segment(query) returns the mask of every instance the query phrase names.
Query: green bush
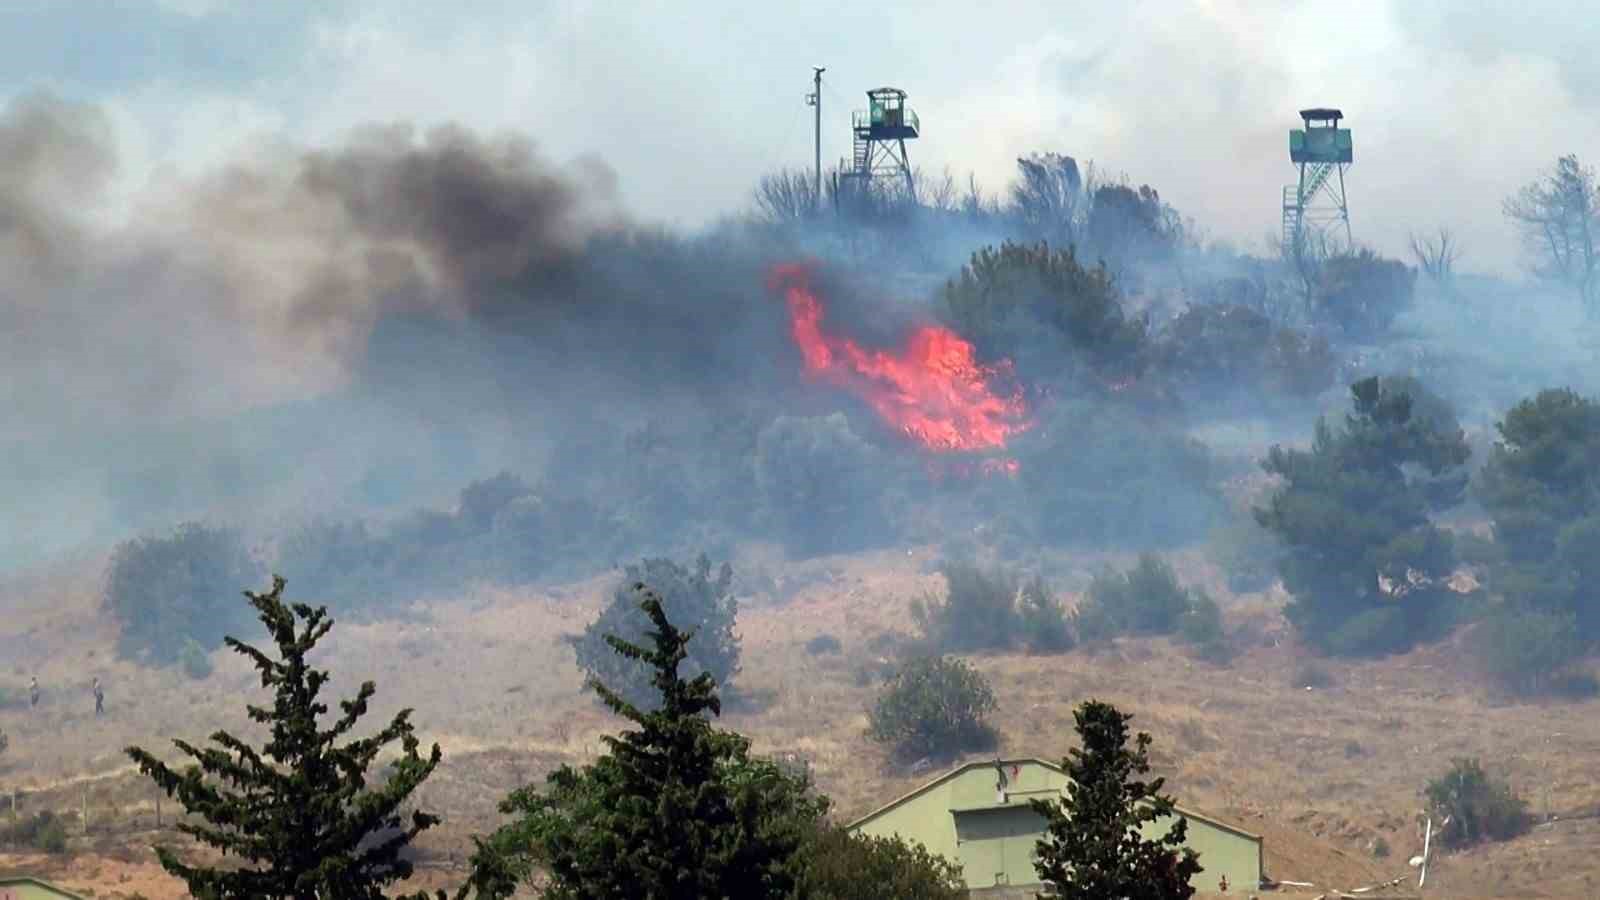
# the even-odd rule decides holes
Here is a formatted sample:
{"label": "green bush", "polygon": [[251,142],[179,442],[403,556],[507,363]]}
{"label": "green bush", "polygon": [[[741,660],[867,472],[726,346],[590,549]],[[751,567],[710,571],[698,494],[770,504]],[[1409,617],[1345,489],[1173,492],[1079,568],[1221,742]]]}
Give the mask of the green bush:
{"label": "green bush", "polygon": [[1076,644],[1068,622],[1066,612],[1059,598],[1050,592],[1042,578],[1036,577],[1025,584],[1018,598],[1019,610],[1019,622],[1024,642],[1033,653],[1059,653],[1071,650]]}
{"label": "green bush", "polygon": [[1021,645],[1036,653],[1064,652],[1074,645],[1063,608],[1038,576],[1023,586],[1017,577],[999,568],[987,569],[971,562],[946,560],[939,565],[948,585],[944,599],[932,596],[913,601],[912,616],[923,632],[927,646],[936,652],[969,652],[1010,649]]}
{"label": "green bush", "polygon": [[171,537],[143,537],[123,543],[113,553],[104,598],[105,609],[121,624],[118,652],[125,657],[166,665],[176,661],[187,641],[192,640],[208,651],[221,645],[223,637],[250,625],[250,608],[239,595],[238,586],[259,580],[262,572],[236,531],[191,522],[180,525]]}
{"label": "green bush", "polygon": [[1087,639],[1102,639],[1122,635],[1170,634],[1176,631],[1192,603],[1189,593],[1180,585],[1173,568],[1156,554],[1141,554],[1136,566],[1125,572],[1106,571],[1096,576],[1088,588],[1086,600],[1079,619],[1080,635]]}
{"label": "green bush", "polygon": [[1453,759],[1451,770],[1428,783],[1425,792],[1431,814],[1442,823],[1435,835],[1446,847],[1458,848],[1484,841],[1504,841],[1524,833],[1530,824],[1526,803],[1504,782],[1490,777],[1482,768],[1478,759]]}
{"label": "green bush", "polygon": [[1360,339],[1374,338],[1386,331],[1398,315],[1413,303],[1416,273],[1400,261],[1384,258],[1367,248],[1355,252],[1332,256],[1320,262],[1311,282],[1311,307],[1314,316],[1341,329],[1348,336]]}
{"label": "green bush", "polygon": [[1207,593],[1198,590],[1190,592],[1189,604],[1180,621],[1178,628],[1178,637],[1192,648],[1201,658],[1220,664],[1225,664],[1232,659],[1232,648],[1228,642],[1220,607]]}
{"label": "green bush", "polygon": [[1018,583],[1014,576],[1000,569],[985,569],[972,562],[943,561],[938,569],[948,584],[944,599],[933,596],[916,599],[912,605],[912,615],[931,648],[938,652],[965,652],[1005,649],[1011,646],[1019,631],[1017,603]]}
{"label": "green bush", "polygon": [[1258,404],[1266,397],[1311,398],[1332,386],[1338,363],[1327,341],[1277,324],[1262,313],[1239,305],[1197,304],[1187,308],[1167,325],[1154,345],[1153,356],[1161,371],[1182,385],[1198,389],[1185,394],[1188,400],[1204,405],[1237,400]]}
{"label": "green bush", "polygon": [[686,679],[707,671],[725,691],[738,671],[740,641],[734,630],[738,604],[731,593],[733,569],[725,562],[713,577],[710,559],[702,554],[691,568],[658,557],[628,567],[609,604],[581,635],[572,639],[578,664],[588,680],[600,682],[642,709],[657,701],[649,667],[641,661],[621,656],[604,639],[611,634],[634,644],[647,639],[648,622],[639,605],[633,586],[642,582],[660,596],[667,617],[692,636],[680,669]]}
{"label": "green bush", "polygon": [[1148,339],[1144,321],[1126,316],[1118,292],[1106,267],[1087,268],[1079,262],[1075,249],[1005,243],[998,248],[986,247],[973,254],[960,273],[945,285],[941,297],[947,324],[973,343],[981,359],[988,361],[1011,360],[1018,374],[1030,380],[1062,374],[1077,360],[1085,360],[1091,370],[1126,373],[1137,371]]}
{"label": "green bush", "polygon": [[0,830],[0,841],[15,848],[29,849],[54,855],[66,852],[66,828],[61,818],[49,810],[43,810],[23,819]]}
{"label": "green bush", "polygon": [[197,642],[188,638],[179,654],[179,661],[188,677],[195,680],[202,680],[210,676],[213,670],[213,665],[208,654]]}
{"label": "green bush", "polygon": [[801,851],[801,875],[795,897],[799,900],[879,900],[884,897],[899,900],[961,900],[966,894],[961,868],[948,859],[930,852],[920,843],[899,838],[852,834],[840,826],[823,828]]}
{"label": "green bush", "polygon": [[869,738],[891,747],[896,758],[906,761],[927,757],[946,759],[967,751],[987,750],[994,746],[998,736],[986,721],[997,705],[988,680],[964,661],[952,657],[931,656],[911,659],[902,665],[889,681],[870,714]]}
{"label": "green bush", "polygon": [[1094,191],[1086,226],[1088,240],[1098,252],[1108,258],[1128,261],[1168,258],[1174,253],[1183,235],[1177,212],[1161,201],[1157,191],[1148,185],[1142,185],[1137,189],[1121,184],[1103,184]]}
{"label": "green bush", "polygon": [[1503,687],[1514,692],[1529,695],[1555,693],[1570,685],[1571,668],[1583,654],[1583,645],[1578,635],[1575,617],[1570,613],[1554,613],[1533,609],[1509,608],[1497,611],[1478,623],[1473,630],[1468,647],[1469,653],[1486,674]]}
{"label": "green bush", "polygon": [[1343,622],[1323,638],[1322,643],[1327,651],[1335,655],[1356,657],[1376,656],[1405,651],[1413,642],[1411,631],[1407,626],[1405,611],[1396,606],[1384,606],[1359,612]]}

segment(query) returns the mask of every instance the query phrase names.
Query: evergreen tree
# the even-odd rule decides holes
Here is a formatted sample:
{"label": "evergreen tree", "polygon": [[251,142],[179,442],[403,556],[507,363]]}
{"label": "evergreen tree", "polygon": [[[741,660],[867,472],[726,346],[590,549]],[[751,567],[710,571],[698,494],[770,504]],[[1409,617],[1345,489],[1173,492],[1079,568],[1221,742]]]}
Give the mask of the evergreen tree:
{"label": "evergreen tree", "polygon": [[1339,429],[1319,420],[1310,451],[1273,447],[1261,466],[1284,481],[1264,508],[1255,510],[1258,522],[1282,541],[1286,550],[1278,565],[1291,598],[1284,614],[1308,642],[1335,653],[1372,654],[1403,650],[1442,629],[1452,594],[1445,584],[1457,561],[1449,533],[1435,525],[1431,514],[1459,502],[1466,485],[1462,467],[1470,454],[1463,433],[1443,404],[1413,381],[1372,377],[1352,384],[1353,408]]}
{"label": "evergreen tree", "polygon": [[721,715],[715,679],[706,672],[687,682],[679,674],[691,636],[672,626],[655,591],[637,582],[632,588],[653,627],[647,634],[653,649],[645,649],[610,633],[604,638],[616,654],[648,665],[659,702],[646,712],[606,685],[590,681],[608,707],[636,727],[605,739],[609,752],[580,771],[564,766],[549,776],[545,791],[517,790],[501,807],[519,818],[479,844],[473,881],[482,896],[506,896],[538,866],[550,874],[544,896],[561,900],[637,897],[643,900],[702,900],[787,897],[793,892],[801,863],[797,854],[827,809],[827,801],[770,763],[749,758],[747,738],[714,728],[705,714]]}
{"label": "evergreen tree", "polygon": [[1546,390],[1515,405],[1498,425],[1500,440],[1494,446],[1474,490],[1493,520],[1495,539],[1505,557],[1492,570],[1493,585],[1509,599],[1546,612],[1572,617],[1584,641],[1600,639],[1600,604],[1593,602],[1593,587],[1600,575],[1600,448],[1600,404],[1568,390]]}
{"label": "evergreen tree", "polygon": [[1160,793],[1165,779],[1140,780],[1148,771],[1149,734],[1138,733],[1133,751],[1127,748],[1129,716],[1109,704],[1090,700],[1073,711],[1082,747],[1072,749],[1061,765],[1071,780],[1071,788],[1059,802],[1034,800],[1031,807],[1047,819],[1048,834],[1038,842],[1036,867],[1041,879],[1054,892],[1047,896],[1069,900],[1185,900],[1195,893],[1189,881],[1202,870],[1195,853],[1184,846],[1187,822],[1179,816],[1161,838],[1145,838],[1144,827],[1175,815],[1173,799]]}
{"label": "evergreen tree", "polygon": [[[379,900],[386,885],[411,877],[412,865],[401,854],[417,834],[440,821],[434,816],[416,811],[403,823],[400,807],[433,771],[442,756],[437,744],[424,759],[405,709],[376,735],[339,744],[366,712],[376,685],[365,681],[354,700],[340,701],[342,714],[325,730],[317,722],[329,709],[317,697],[329,674],[309,667],[307,656],[333,625],[325,609],[283,601],[284,579],[276,576],[270,593],[245,593],[277,645],[278,659],[229,636],[226,644],[252,660],[275,699],[271,708],[247,705],[249,718],[271,729],[271,738],[260,750],[221,730],[210,736],[216,747],[200,748],[180,739],[173,743],[196,762],[177,771],[136,746],[126,751],[144,773],[206,824],[179,823],[178,828],[203,843],[247,862],[247,867],[232,869],[185,865],[169,848],[156,848],[162,867],[186,882],[192,895],[203,900]],[[368,788],[367,773],[381,751],[398,740],[403,750],[382,787]]]}

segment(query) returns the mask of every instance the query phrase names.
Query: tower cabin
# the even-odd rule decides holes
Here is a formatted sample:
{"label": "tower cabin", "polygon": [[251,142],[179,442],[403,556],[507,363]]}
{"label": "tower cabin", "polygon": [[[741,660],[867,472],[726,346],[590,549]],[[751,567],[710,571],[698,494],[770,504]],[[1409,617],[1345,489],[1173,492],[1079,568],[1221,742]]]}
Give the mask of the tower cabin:
{"label": "tower cabin", "polygon": [[1293,163],[1324,164],[1348,164],[1353,162],[1353,144],[1350,128],[1338,128],[1338,121],[1344,117],[1340,109],[1328,108],[1312,108],[1299,111],[1304,127],[1290,131],[1290,156]]}

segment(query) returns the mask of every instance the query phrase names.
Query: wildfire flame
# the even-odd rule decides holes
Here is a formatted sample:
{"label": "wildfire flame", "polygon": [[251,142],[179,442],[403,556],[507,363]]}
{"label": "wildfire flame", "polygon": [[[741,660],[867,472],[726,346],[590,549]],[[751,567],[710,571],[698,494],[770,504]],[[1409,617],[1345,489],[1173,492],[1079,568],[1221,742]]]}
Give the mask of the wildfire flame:
{"label": "wildfire flame", "polygon": [[[792,336],[802,353],[807,374],[851,391],[863,398],[883,419],[925,447],[937,451],[978,451],[1004,447],[1008,438],[1031,426],[1020,389],[1005,390],[999,387],[1009,373],[1009,363],[988,367],[977,362],[973,346],[949,329],[928,325],[915,328],[900,352],[863,348],[850,338],[827,333],[823,328],[824,306],[811,287],[809,270],[799,263],[774,266],[768,283],[773,290],[782,292],[789,311]],[[1016,472],[1016,462],[1007,460],[988,460],[980,468],[984,471]]]}

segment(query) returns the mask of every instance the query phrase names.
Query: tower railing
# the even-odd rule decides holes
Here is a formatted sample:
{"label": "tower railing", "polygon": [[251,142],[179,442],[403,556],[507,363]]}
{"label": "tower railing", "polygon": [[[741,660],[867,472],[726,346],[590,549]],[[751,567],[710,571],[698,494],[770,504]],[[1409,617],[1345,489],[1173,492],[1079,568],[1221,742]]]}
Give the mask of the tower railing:
{"label": "tower railing", "polygon": [[[884,127],[887,123],[883,121],[873,121],[870,110],[855,110],[852,114],[852,127],[858,130],[864,130],[876,127]],[[920,134],[920,120],[916,113],[910,108],[903,108],[901,112],[901,123],[898,127],[904,127]]]}

